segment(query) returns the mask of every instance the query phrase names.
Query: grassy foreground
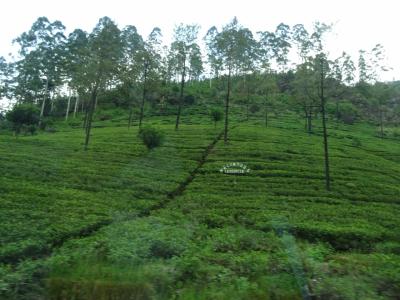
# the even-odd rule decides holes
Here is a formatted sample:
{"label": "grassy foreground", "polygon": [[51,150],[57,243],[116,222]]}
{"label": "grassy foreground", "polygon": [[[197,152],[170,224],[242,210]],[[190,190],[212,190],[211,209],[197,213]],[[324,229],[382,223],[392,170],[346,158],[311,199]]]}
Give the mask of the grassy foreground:
{"label": "grassy foreground", "polygon": [[[86,153],[81,150],[82,133],[79,129],[23,138],[2,137],[0,144],[2,173],[0,181],[1,199],[1,252],[0,294],[7,298],[36,299],[43,297],[51,299],[369,299],[396,299],[400,293],[400,158],[400,141],[374,138],[371,128],[363,124],[336,129],[330,128],[330,153],[332,168],[332,192],[324,191],[322,139],[318,131],[311,135],[304,134],[301,121],[292,118],[273,121],[273,127],[265,128],[257,121],[241,122],[230,131],[230,141],[226,146],[221,140],[206,154],[204,162],[187,185],[162,207],[157,205],[181,184],[196,167],[207,147],[220,132],[211,125],[185,125],[177,132],[173,130],[172,122],[153,121],[167,134],[166,145],[148,153],[137,138],[135,130],[116,126],[94,129],[92,148]],[[243,163],[251,170],[248,174],[239,176],[224,174],[219,169],[233,162]]]}

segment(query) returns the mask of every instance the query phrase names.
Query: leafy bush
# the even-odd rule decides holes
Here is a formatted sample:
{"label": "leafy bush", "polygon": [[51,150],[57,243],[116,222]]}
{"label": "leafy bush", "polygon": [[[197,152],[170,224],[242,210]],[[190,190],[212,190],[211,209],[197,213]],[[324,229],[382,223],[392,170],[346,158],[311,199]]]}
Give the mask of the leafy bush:
{"label": "leafy bush", "polygon": [[184,103],[188,105],[193,105],[195,102],[195,96],[193,95],[189,95],[191,94],[187,95],[184,98]]}
{"label": "leafy bush", "polygon": [[254,114],[258,112],[259,110],[260,112],[260,106],[257,104],[252,104],[249,109],[250,111],[250,113]]}
{"label": "leafy bush", "polygon": [[223,115],[222,111],[215,109],[213,110],[212,110],[210,114],[212,119],[214,123],[215,128],[217,123],[217,122],[221,120],[222,120]]}
{"label": "leafy bush", "polygon": [[18,135],[22,129],[26,132],[30,132],[32,135],[36,131],[36,127],[33,131],[32,127],[35,127],[39,120],[39,110],[32,105],[26,104],[19,104],[14,106],[12,110],[7,113],[6,116],[7,120],[12,123],[13,132]]}
{"label": "leafy bush", "polygon": [[341,103],[339,107],[339,114],[338,116],[341,121],[346,124],[351,125],[358,119],[359,113],[358,109],[351,103],[349,102],[343,102],[345,103]]}
{"label": "leafy bush", "polygon": [[41,130],[45,130],[49,127],[54,125],[55,122],[54,119],[50,118],[46,117],[48,118],[44,118],[41,122],[40,127]]}
{"label": "leafy bush", "polygon": [[155,148],[159,146],[163,143],[164,138],[164,134],[158,130],[154,128],[148,127],[144,128],[142,128],[139,133],[139,136],[142,140],[146,147],[150,150]]}

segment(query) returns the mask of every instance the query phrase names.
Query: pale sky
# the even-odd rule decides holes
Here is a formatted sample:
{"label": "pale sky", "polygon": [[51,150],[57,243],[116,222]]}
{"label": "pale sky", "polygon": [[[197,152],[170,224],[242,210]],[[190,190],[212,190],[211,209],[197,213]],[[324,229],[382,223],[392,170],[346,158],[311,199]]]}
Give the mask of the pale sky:
{"label": "pale sky", "polygon": [[358,49],[370,50],[375,44],[380,43],[385,47],[389,65],[394,69],[381,76],[382,80],[400,79],[400,44],[399,40],[400,20],[399,14],[400,8],[400,0],[358,0],[278,0],[274,1],[262,0],[156,0],[114,0],[110,1],[100,0],[87,1],[83,0],[4,0],[1,6],[2,12],[0,20],[0,55],[5,56],[14,50],[11,46],[12,40],[31,27],[32,23],[40,16],[47,16],[50,21],[59,20],[66,26],[68,33],[77,27],[90,32],[96,24],[100,17],[108,16],[112,19],[122,28],[126,25],[135,25],[140,33],[145,36],[156,26],[160,27],[166,39],[170,37],[175,24],[184,23],[198,23],[202,28],[200,35],[201,39],[209,27],[215,25],[219,27],[229,22],[236,15],[242,25],[251,29],[253,33],[266,30],[273,31],[279,23],[283,22],[291,26],[301,22],[309,28],[314,21],[318,21],[335,24],[335,32],[328,44],[328,48],[333,58],[339,55],[343,50],[351,54],[356,62]]}

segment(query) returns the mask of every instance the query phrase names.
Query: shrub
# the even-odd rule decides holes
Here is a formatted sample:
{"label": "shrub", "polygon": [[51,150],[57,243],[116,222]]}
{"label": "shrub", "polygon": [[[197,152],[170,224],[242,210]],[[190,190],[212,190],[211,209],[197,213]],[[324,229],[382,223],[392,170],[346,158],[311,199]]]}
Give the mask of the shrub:
{"label": "shrub", "polygon": [[45,130],[49,127],[54,125],[54,120],[51,118],[47,118],[49,117],[45,118],[41,121],[40,128],[41,130]]}
{"label": "shrub", "polygon": [[105,115],[100,115],[99,118],[100,122],[101,121],[111,120],[112,118],[113,117],[109,114],[103,114]]}
{"label": "shrub", "polygon": [[260,106],[257,104],[252,104],[249,109],[250,111],[250,113],[254,114],[260,111]]}
{"label": "shrub", "polygon": [[339,119],[344,123],[350,125],[354,124],[357,119],[358,119],[359,113],[358,109],[350,102],[344,102],[340,104],[339,109]]}
{"label": "shrub", "polygon": [[214,109],[216,110],[212,110],[210,114],[212,119],[214,123],[214,127],[216,127],[217,122],[221,120],[222,120],[223,114],[220,110]]}
{"label": "shrub", "polygon": [[195,102],[195,97],[192,95],[186,95],[184,98],[184,103],[188,105],[193,105]]}
{"label": "shrub", "polygon": [[139,133],[139,136],[142,140],[145,146],[150,150],[159,146],[163,143],[164,138],[164,134],[158,130],[154,128],[148,127],[144,128],[142,128]]}
{"label": "shrub", "polygon": [[13,107],[13,109],[7,113],[6,117],[8,121],[12,123],[13,132],[18,135],[23,128],[26,132],[34,133],[36,129],[34,131],[31,127],[35,127],[39,120],[39,110],[35,106],[27,104],[18,104]]}

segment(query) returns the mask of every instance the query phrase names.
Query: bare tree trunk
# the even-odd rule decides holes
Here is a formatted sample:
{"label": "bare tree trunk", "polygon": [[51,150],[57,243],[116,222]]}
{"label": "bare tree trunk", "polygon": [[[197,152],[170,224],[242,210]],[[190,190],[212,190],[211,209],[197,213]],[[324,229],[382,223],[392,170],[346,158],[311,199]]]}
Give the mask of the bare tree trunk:
{"label": "bare tree trunk", "polygon": [[133,104],[132,102],[130,109],[129,115],[128,126],[128,130],[130,129],[132,121],[133,115]]}
{"label": "bare tree trunk", "polygon": [[51,105],[50,112],[51,114],[54,110],[54,96],[53,98],[51,92],[50,95],[50,103]]}
{"label": "bare tree trunk", "polygon": [[144,65],[144,76],[143,89],[142,100],[140,113],[139,120],[139,129],[141,128],[144,115],[144,109],[146,94],[147,75],[148,69],[148,62],[145,62]]}
{"label": "bare tree trunk", "polygon": [[268,127],[268,110],[266,106],[265,111],[265,127]]}
{"label": "bare tree trunk", "polygon": [[73,116],[75,119],[77,111],[77,110],[79,103],[79,95],[77,92],[76,97],[74,109],[74,113]]}
{"label": "bare tree trunk", "polygon": [[328,143],[327,131],[326,122],[325,104],[324,87],[325,76],[324,69],[324,62],[322,58],[321,59],[321,70],[320,87],[321,91],[320,95],[321,103],[322,123],[323,127],[324,152],[325,164],[325,174],[326,188],[329,192],[330,188],[330,173],[329,164]]}
{"label": "bare tree trunk", "polygon": [[96,85],[93,89],[91,96],[91,99],[89,105],[89,109],[87,121],[86,132],[85,143],[84,150],[87,151],[89,143],[93,116],[95,104],[97,97],[97,87]]}
{"label": "bare tree trunk", "polygon": [[47,95],[49,83],[48,77],[46,77],[46,87],[45,92],[43,98],[41,109],[39,121],[39,126],[40,128],[43,119],[45,106]]}
{"label": "bare tree trunk", "polygon": [[96,111],[97,106],[98,102],[97,93],[96,96],[94,106],[94,111]]}
{"label": "bare tree trunk", "polygon": [[83,129],[86,130],[87,126],[88,117],[89,111],[89,104],[87,103],[87,99],[84,101],[82,101],[82,104],[84,108],[84,114],[85,112],[83,124]]}
{"label": "bare tree trunk", "polygon": [[181,84],[179,101],[178,106],[177,118],[176,119],[175,130],[178,130],[180,120],[181,110],[183,99],[184,86],[185,82],[186,62],[186,56],[184,53],[183,60],[183,67],[181,79]]}
{"label": "bare tree trunk", "polygon": [[265,98],[265,127],[268,127],[268,93],[266,93]]}
{"label": "bare tree trunk", "polygon": [[228,78],[227,91],[225,107],[225,118],[224,137],[224,143],[226,144],[228,140],[228,123],[229,103],[230,97],[231,79],[231,67],[229,63]]}
{"label": "bare tree trunk", "polygon": [[336,99],[336,113],[335,111],[336,117],[336,128],[338,128],[339,124],[339,99]]}
{"label": "bare tree trunk", "polygon": [[384,137],[383,122],[383,112],[382,107],[379,108],[380,112],[380,135],[382,139]]}
{"label": "bare tree trunk", "polygon": [[247,86],[247,92],[246,107],[246,119],[248,122],[249,118],[249,112],[250,98],[250,94],[249,81],[248,79],[246,84]]}
{"label": "bare tree trunk", "polygon": [[69,112],[70,108],[71,96],[71,91],[70,89],[69,94],[67,106],[65,118],[65,121],[69,120],[68,119]]}

